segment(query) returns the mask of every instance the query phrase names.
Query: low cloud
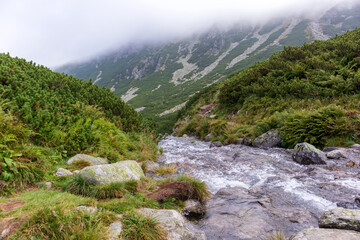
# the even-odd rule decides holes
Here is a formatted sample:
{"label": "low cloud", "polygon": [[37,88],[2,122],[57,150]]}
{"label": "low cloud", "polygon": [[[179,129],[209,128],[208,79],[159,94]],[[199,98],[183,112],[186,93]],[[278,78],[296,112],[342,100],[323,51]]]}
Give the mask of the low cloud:
{"label": "low cloud", "polygon": [[1,1],[0,6],[0,52],[9,52],[13,56],[25,58],[50,67],[54,67],[69,62],[87,59],[105,51],[123,46],[132,42],[138,43],[160,41],[185,37],[196,32],[202,31],[216,24],[223,26],[229,26],[235,22],[257,23],[266,21],[274,17],[287,17],[297,15],[311,15],[340,3],[344,3],[344,0],[304,0],[300,1],[278,0],[254,0],[250,1],[232,0],[146,0],[101,0],[55,0],[51,1],[45,0],[13,0],[11,1]]}

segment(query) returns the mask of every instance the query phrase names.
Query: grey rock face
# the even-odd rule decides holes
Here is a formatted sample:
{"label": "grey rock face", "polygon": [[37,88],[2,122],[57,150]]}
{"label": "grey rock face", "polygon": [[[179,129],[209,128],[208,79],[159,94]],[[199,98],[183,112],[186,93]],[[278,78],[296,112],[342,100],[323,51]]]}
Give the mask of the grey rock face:
{"label": "grey rock face", "polygon": [[359,240],[360,238],[360,233],[353,231],[345,230],[331,229],[312,228],[308,229],[305,229],[296,234],[292,240]]}
{"label": "grey rock face", "polygon": [[74,174],[68,170],[63,168],[59,168],[56,172],[55,174],[58,176],[69,176]]}
{"label": "grey rock face", "polygon": [[360,150],[360,144],[355,144],[350,147],[351,149]]}
{"label": "grey rock face", "polygon": [[122,231],[122,226],[123,228],[121,221],[117,221],[113,223],[109,226],[108,235],[109,239],[112,240],[121,240],[122,238],[121,239],[120,235]]}
{"label": "grey rock face", "polygon": [[334,159],[347,158],[348,156],[346,152],[347,151],[345,151],[341,149],[336,149],[338,150],[334,150],[326,153],[326,156],[330,159]]}
{"label": "grey rock face", "polygon": [[94,157],[89,155],[83,154],[78,154],[74,156],[67,161],[67,165],[69,165],[73,163],[75,161],[79,160],[83,160],[87,162],[92,165],[108,164],[106,163],[108,163],[107,159],[99,157]]}
{"label": "grey rock face", "polygon": [[198,201],[198,200],[191,199],[185,201],[184,204],[185,205],[183,209],[184,215],[189,216],[199,216],[204,215],[206,211],[205,206]]}
{"label": "grey rock face", "polygon": [[255,147],[279,147],[281,144],[281,140],[282,142],[281,136],[279,132],[275,130],[271,130],[263,134],[257,138],[252,142],[252,145]]}
{"label": "grey rock face", "polygon": [[174,210],[169,210],[159,209],[161,210],[154,209],[144,208],[136,210],[141,214],[147,216],[151,216],[157,219],[163,229],[168,235],[168,240],[206,240],[205,234],[201,231],[197,231],[192,229],[188,226],[186,221],[183,216]]}
{"label": "grey rock face", "polygon": [[320,217],[319,222],[319,227],[324,228],[329,228],[342,229],[360,231],[360,210],[354,210],[348,209],[338,208],[326,212]]}
{"label": "grey rock face", "polygon": [[132,180],[140,180],[141,177],[144,177],[144,174],[140,166],[137,162],[130,160],[126,160],[128,161],[123,161],[112,164],[98,165],[86,167],[81,170],[79,174],[83,177],[84,180],[90,183],[97,185],[108,184],[114,182],[122,182]]}
{"label": "grey rock face", "polygon": [[327,160],[325,153],[308,143],[301,143],[296,145],[292,154],[292,157],[295,162],[305,165],[316,164],[326,164],[326,158]]}

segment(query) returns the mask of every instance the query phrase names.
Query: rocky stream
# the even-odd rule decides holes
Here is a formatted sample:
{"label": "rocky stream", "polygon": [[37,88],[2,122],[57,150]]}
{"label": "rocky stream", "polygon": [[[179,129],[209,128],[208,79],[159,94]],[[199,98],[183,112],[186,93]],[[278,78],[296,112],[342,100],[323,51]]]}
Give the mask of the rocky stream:
{"label": "rocky stream", "polygon": [[[204,217],[194,222],[195,226],[205,232],[207,239],[211,240],[220,239],[232,240],[267,239],[277,231],[281,231],[287,236],[291,236],[304,229],[319,227],[319,218],[326,211],[341,207],[349,209],[360,209],[360,181],[359,176],[360,150],[354,148],[342,149],[346,154],[344,158],[336,159],[327,159],[324,165],[301,165],[292,159],[292,150],[277,148],[258,148],[241,145],[231,145],[216,147],[210,147],[210,142],[203,142],[191,137],[176,137],[170,136],[158,143],[165,153],[157,160],[161,164],[173,164],[178,169],[177,173],[189,174],[200,180],[205,181],[211,193],[211,197],[206,204],[206,213]],[[352,231],[348,231],[350,235],[337,235],[340,237],[328,239],[360,239],[359,235]],[[348,232],[343,230],[335,230],[343,233]],[[333,233],[325,232],[333,237]],[[295,239],[308,239],[299,237]]]}

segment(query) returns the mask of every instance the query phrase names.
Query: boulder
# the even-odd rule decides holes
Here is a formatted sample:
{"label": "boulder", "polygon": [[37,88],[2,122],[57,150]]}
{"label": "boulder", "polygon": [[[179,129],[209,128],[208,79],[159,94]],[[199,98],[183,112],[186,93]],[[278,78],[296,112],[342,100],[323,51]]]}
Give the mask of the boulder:
{"label": "boulder", "polygon": [[204,141],[206,142],[209,142],[215,138],[215,135],[213,133],[209,133],[206,137],[205,135]]}
{"label": "boulder", "polygon": [[47,190],[51,189],[52,185],[52,182],[39,182],[35,184],[39,187],[49,189]]}
{"label": "boulder", "polygon": [[280,147],[282,139],[280,133],[276,130],[271,130],[267,132],[256,138],[252,143],[253,146],[256,147]]}
{"label": "boulder", "polygon": [[122,238],[121,239],[120,235],[122,231],[122,226],[123,228],[121,221],[117,221],[109,225],[108,235],[107,233],[109,239],[112,240],[121,240]]}
{"label": "boulder", "polygon": [[235,143],[236,145],[240,145],[244,143],[244,139],[242,138],[238,138],[240,139],[237,139]]}
{"label": "boulder", "polygon": [[252,145],[252,141],[251,137],[245,137],[243,140],[243,144],[247,146],[251,146]]}
{"label": "boulder", "polygon": [[75,209],[84,213],[90,214],[92,215],[97,213],[98,209],[97,207],[91,207],[83,205],[80,205],[75,208]]}
{"label": "boulder", "polygon": [[360,144],[353,144],[350,148],[352,149],[359,150],[360,150]]}
{"label": "boulder", "polygon": [[146,161],[145,161],[142,163],[146,165],[146,171],[153,171],[161,166],[160,165],[160,164],[156,162],[148,160]]}
{"label": "boulder", "polygon": [[191,229],[189,225],[181,214],[174,210],[156,209],[143,208],[136,210],[141,214],[146,216],[150,216],[156,219],[159,223],[162,228],[168,235],[168,240],[206,240],[206,236],[202,231],[198,231]]}
{"label": "boulder", "polygon": [[292,239],[293,240],[359,240],[360,238],[360,233],[353,231],[346,230],[332,229],[311,228],[309,229],[305,229],[297,233]]}
{"label": "boulder", "polygon": [[74,174],[72,172],[68,170],[63,168],[59,168],[56,172],[55,174],[60,177],[63,176],[69,176]]}
{"label": "boulder", "polygon": [[331,159],[335,159],[346,158],[348,157],[346,151],[345,151],[341,149],[336,149],[338,150],[334,150],[326,153],[327,158]]}
{"label": "boulder", "polygon": [[210,148],[216,147],[220,147],[223,146],[221,142],[217,141],[216,142],[212,142],[210,145]]}
{"label": "boulder", "polygon": [[325,153],[308,143],[301,143],[296,145],[292,154],[292,157],[295,162],[305,165],[316,164],[326,164],[325,160],[327,159]]}
{"label": "boulder", "polygon": [[324,228],[331,228],[340,229],[351,230],[360,231],[360,210],[345,209],[341,208],[336,208],[338,209],[333,209],[325,212],[321,216],[319,220],[319,227]]}
{"label": "boulder", "polygon": [[339,147],[326,147],[321,151],[325,152],[329,152],[340,149]]}
{"label": "boulder", "polygon": [[132,180],[140,180],[141,177],[144,177],[144,174],[140,166],[137,162],[130,160],[125,161],[121,161],[113,164],[98,165],[86,167],[82,169],[79,173],[86,182],[97,185],[108,184],[115,182],[122,182]]}
{"label": "boulder", "polygon": [[108,163],[107,159],[99,157],[94,157],[89,155],[83,154],[77,154],[69,159],[66,164],[69,165],[73,163],[73,162],[78,160],[82,160],[89,163],[89,164],[94,165],[106,164]]}
{"label": "boulder", "polygon": [[196,217],[200,217],[204,215],[206,211],[205,207],[200,201],[192,199],[191,199],[184,201],[184,205],[183,212],[185,216]]}

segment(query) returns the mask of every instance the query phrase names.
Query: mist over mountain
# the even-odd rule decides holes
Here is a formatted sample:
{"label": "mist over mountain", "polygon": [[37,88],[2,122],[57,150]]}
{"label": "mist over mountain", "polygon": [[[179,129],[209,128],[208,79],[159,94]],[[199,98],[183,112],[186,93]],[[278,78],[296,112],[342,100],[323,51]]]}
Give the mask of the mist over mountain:
{"label": "mist over mountain", "polygon": [[270,55],[280,50],[285,46],[297,46],[317,40],[324,40],[360,26],[360,4],[342,4],[316,15],[288,17],[275,17],[265,23],[243,23],[226,27],[219,25],[214,25],[208,30],[183,39],[154,44],[144,44],[134,43],[105,55],[80,64],[68,64],[56,70],[67,73],[86,80],[92,79],[93,83],[110,89],[144,115],[156,119],[166,128],[172,124],[178,110],[182,108],[190,97],[203,88],[216,82],[228,75],[252,65],[257,62],[267,59]]}

